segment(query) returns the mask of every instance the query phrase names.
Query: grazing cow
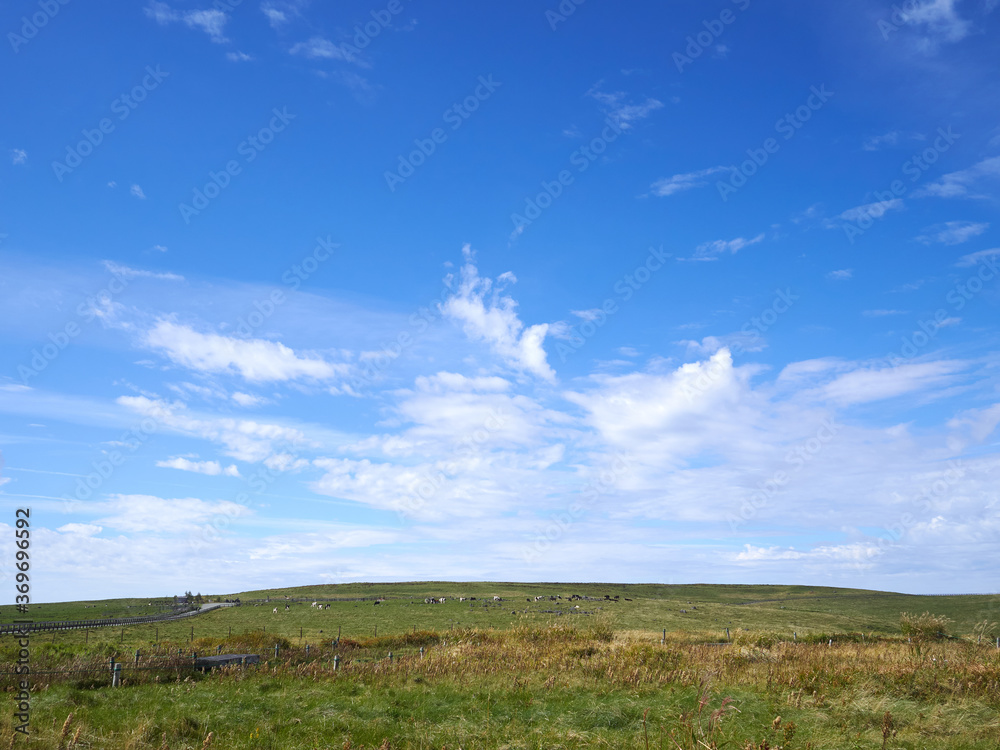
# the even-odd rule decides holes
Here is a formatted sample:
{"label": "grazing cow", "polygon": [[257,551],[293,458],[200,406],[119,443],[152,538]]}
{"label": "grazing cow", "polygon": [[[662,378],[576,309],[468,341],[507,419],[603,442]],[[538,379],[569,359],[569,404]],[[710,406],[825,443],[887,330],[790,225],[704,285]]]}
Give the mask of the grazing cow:
{"label": "grazing cow", "polygon": [[277,614],[278,611],[277,608],[274,608],[273,611],[274,614]]}
{"label": "grazing cow", "polygon": [[459,597],[459,601],[462,602],[463,602],[467,599],[464,597]]}
{"label": "grazing cow", "polygon": [[289,611],[290,608],[288,604],[286,604],[285,607],[285,611]]}
{"label": "grazing cow", "polygon": [[326,604],[325,607],[325,609],[329,609],[330,608],[330,604]]}
{"label": "grazing cow", "polygon": [[311,607],[317,607],[318,603],[314,601],[311,605]]}
{"label": "grazing cow", "polygon": [[443,603],[442,604],[446,602],[446,598],[444,597],[442,597],[439,599],[439,603]]}
{"label": "grazing cow", "polygon": [[493,601],[496,602],[497,602],[501,601],[501,597],[497,595],[494,595],[493,597]]}
{"label": "grazing cow", "polygon": [[374,605],[379,605],[381,604],[381,600],[375,600]]}

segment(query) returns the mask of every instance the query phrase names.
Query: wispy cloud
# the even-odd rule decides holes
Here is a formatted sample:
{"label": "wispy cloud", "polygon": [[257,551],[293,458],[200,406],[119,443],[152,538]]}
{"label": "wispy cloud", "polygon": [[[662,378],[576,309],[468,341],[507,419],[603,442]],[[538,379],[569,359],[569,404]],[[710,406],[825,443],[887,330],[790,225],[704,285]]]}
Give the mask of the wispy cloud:
{"label": "wispy cloud", "polygon": [[983,160],[969,168],[944,175],[940,180],[933,182],[914,192],[914,197],[940,197],[944,198],[959,197],[981,198],[988,197],[982,194],[969,192],[981,182],[996,180],[1000,175],[1000,157],[992,157]]}
{"label": "wispy cloud", "polygon": [[867,151],[875,151],[879,150],[884,146],[895,146],[898,142],[901,134],[897,131],[893,130],[881,135],[871,136],[865,139],[862,145],[863,149]]}
{"label": "wispy cloud", "polygon": [[971,267],[985,260],[995,258],[1000,258],[1000,248],[994,248],[976,252],[962,256],[956,264],[959,267]]}
{"label": "wispy cloud", "polygon": [[24,164],[27,160],[27,154],[25,150],[16,148],[11,150],[12,164],[17,165]]}
{"label": "wispy cloud", "polygon": [[145,9],[145,14],[161,25],[168,25],[174,22],[181,22],[190,27],[207,33],[214,43],[224,43],[228,41],[224,35],[224,28],[229,16],[221,10],[216,9],[177,11],[165,3],[152,0]]}
{"label": "wispy cloud", "polygon": [[125,278],[151,278],[163,280],[178,281],[184,281],[183,276],[168,272],[157,272],[141,269],[137,269],[110,261],[105,260],[103,264],[108,271],[117,276]]}
{"label": "wispy cloud", "polygon": [[647,117],[654,111],[664,106],[658,99],[648,98],[640,104],[626,104],[627,94],[621,91],[609,93],[599,90],[600,82],[587,91],[587,95],[593,98],[601,104],[609,116],[616,121],[623,130],[629,130],[633,124]]}
{"label": "wispy cloud", "polygon": [[891,309],[872,309],[863,311],[863,315],[867,317],[883,317],[907,314],[907,311]]}
{"label": "wispy cloud", "polygon": [[672,177],[659,179],[651,185],[653,194],[658,197],[666,197],[687,190],[708,185],[708,178],[715,174],[727,171],[727,167],[719,166],[693,172],[673,175]]}
{"label": "wispy cloud", "polygon": [[698,246],[695,250],[693,260],[716,260],[719,255],[727,253],[734,254],[744,248],[758,243],[764,240],[765,235],[761,233],[756,236],[749,239],[742,237],[738,237],[731,240],[719,240],[708,242]]}
{"label": "wispy cloud", "polygon": [[987,222],[951,221],[928,228],[924,233],[915,239],[925,244],[939,243],[947,245],[954,245],[961,244],[985,232],[991,225]]}
{"label": "wispy cloud", "polygon": [[966,37],[971,32],[971,23],[959,16],[956,8],[957,0],[927,0],[900,11],[900,15],[906,24],[923,29],[928,34],[929,40],[934,41],[956,42]]}
{"label": "wispy cloud", "polygon": [[309,59],[328,59],[349,62],[364,67],[371,67],[361,60],[343,45],[339,45],[323,37],[315,36],[306,41],[294,44],[289,50],[290,54],[303,56]]}
{"label": "wispy cloud", "polygon": [[853,269],[838,269],[830,272],[826,274],[826,278],[833,280],[841,281],[850,280],[853,276]]}

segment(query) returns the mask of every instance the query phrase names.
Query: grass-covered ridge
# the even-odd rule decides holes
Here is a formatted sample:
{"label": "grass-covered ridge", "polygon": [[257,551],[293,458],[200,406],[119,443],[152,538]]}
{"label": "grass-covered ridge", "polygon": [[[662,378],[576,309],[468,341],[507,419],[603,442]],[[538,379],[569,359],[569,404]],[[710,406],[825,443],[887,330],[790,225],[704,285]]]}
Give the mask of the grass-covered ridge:
{"label": "grass-covered ridge", "polygon": [[[1000,620],[997,596],[925,597],[860,590],[786,586],[689,586],[422,582],[308,587],[219,594],[220,599],[240,597],[245,605],[211,612],[182,622],[32,635],[32,667],[36,670],[31,739],[23,747],[167,750],[210,747],[250,748],[586,748],[713,748],[805,750],[824,748],[995,748],[1000,745],[1000,655],[988,624]],[[205,653],[260,653],[262,666],[201,675],[186,668],[191,652]],[[107,662],[112,657],[126,665],[124,687],[110,689]],[[17,654],[13,638],[0,638],[0,663],[8,669]],[[0,748],[12,733],[10,711],[0,715]],[[64,614],[91,602],[40,606]],[[97,670],[45,676],[47,670]],[[130,669],[138,648],[142,670]],[[424,604],[428,597],[447,598],[444,604]],[[325,599],[330,609],[309,606]]]}

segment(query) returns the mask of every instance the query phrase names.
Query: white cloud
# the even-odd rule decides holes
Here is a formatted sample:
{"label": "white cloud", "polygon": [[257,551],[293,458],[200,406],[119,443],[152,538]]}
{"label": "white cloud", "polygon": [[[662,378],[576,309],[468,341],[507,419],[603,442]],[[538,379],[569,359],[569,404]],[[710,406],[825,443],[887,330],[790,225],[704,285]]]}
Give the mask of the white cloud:
{"label": "white cloud", "polygon": [[250,463],[260,462],[291,445],[298,450],[308,448],[312,443],[299,429],[274,423],[260,422],[252,420],[189,414],[183,403],[170,403],[145,396],[122,396],[115,399],[118,404],[137,414],[151,418],[157,429],[167,429],[192,437],[216,442],[222,445],[226,454],[238,460]]}
{"label": "white cloud", "polygon": [[667,197],[682,191],[707,185],[709,177],[714,174],[727,171],[727,167],[719,166],[698,171],[674,175],[668,178],[662,178],[651,185],[653,194],[658,197]]}
{"label": "white cloud", "polygon": [[963,243],[985,232],[991,225],[987,222],[951,221],[928,228],[926,233],[915,238],[925,244],[939,243],[951,246]]}
{"label": "white cloud", "polygon": [[940,40],[948,42],[956,42],[967,36],[971,30],[971,23],[961,18],[956,11],[956,0],[926,0],[912,8],[906,7],[900,14],[906,24],[922,27],[935,40]]}
{"label": "white cloud", "polygon": [[909,394],[943,388],[957,381],[957,375],[968,365],[955,361],[933,362],[901,365],[894,367],[859,369],[841,375],[823,387],[820,392],[825,397],[843,405],[859,404],[893,398]]}
{"label": "white cloud", "polygon": [[740,237],[730,240],[719,240],[708,242],[698,246],[695,250],[694,259],[703,260],[714,260],[721,254],[727,253],[734,254],[744,248],[758,243],[764,240],[765,235],[762,233],[750,239]]}
{"label": "white cloud", "polygon": [[266,16],[271,27],[276,29],[288,22],[288,18],[285,12],[277,8],[272,3],[263,3],[260,7],[265,16]]}
{"label": "white cloud", "polygon": [[152,532],[158,534],[189,533],[219,517],[236,518],[252,513],[246,506],[228,501],[210,502],[195,498],[163,499],[155,496],[135,494],[129,495],[113,495],[107,502],[95,504],[97,511],[109,514],[95,521],[99,525],[126,533]]}
{"label": "white cloud", "polygon": [[152,278],[162,280],[179,281],[183,281],[185,277],[169,272],[156,272],[140,269],[136,269],[109,261],[104,261],[103,264],[108,271],[113,274],[122,278]]}
{"label": "white cloud", "polygon": [[166,468],[171,468],[212,476],[216,476],[223,475],[233,477],[240,477],[237,465],[230,465],[226,467],[222,467],[218,461],[192,461],[183,457],[175,457],[165,460],[156,461],[156,466]]}
{"label": "white cloud", "polygon": [[130,189],[130,194],[135,197],[143,200],[147,198],[140,186],[136,184],[133,184]]}
{"label": "white cloud", "polygon": [[214,43],[224,43],[228,41],[224,35],[224,28],[229,18],[227,14],[217,9],[180,11],[172,9],[167,3],[151,0],[145,11],[146,15],[161,25],[167,25],[174,22],[182,22],[189,27],[205,32]]}
{"label": "white cloud", "polygon": [[324,380],[347,374],[348,365],[331,363],[319,357],[302,357],[281,343],[259,339],[238,339],[211,333],[200,333],[187,326],[161,318],[144,336],[143,344],[162,353],[174,363],[199,372],[218,373],[237,373],[250,382],[285,381],[303,379]]}
{"label": "white cloud", "polygon": [[344,46],[336,44],[322,37],[316,36],[306,41],[294,44],[289,51],[292,55],[302,55],[310,59],[330,59],[354,63],[362,67],[369,67]]}
{"label": "white cloud", "polygon": [[502,274],[495,282],[488,278],[481,278],[473,261],[475,255],[468,244],[462,248],[465,262],[461,270],[458,288],[441,306],[444,315],[462,323],[464,332],[473,340],[486,342],[507,365],[521,371],[527,371],[549,381],[555,380],[555,373],[548,364],[543,344],[550,327],[548,324],[538,324],[525,328],[516,313],[517,304],[510,296],[500,295],[505,281],[517,282],[511,273]]}
{"label": "white cloud", "polygon": [[865,218],[870,218],[875,219],[880,218],[888,212],[892,210],[902,210],[904,207],[904,200],[896,198],[891,200],[875,202],[858,206],[847,210],[840,214],[839,218],[845,221],[852,222],[856,222]]}
{"label": "white cloud", "polygon": [[267,399],[259,396],[240,392],[234,392],[231,397],[234,402],[243,407],[252,407],[267,403]]}
{"label": "white cloud", "polygon": [[1000,257],[1000,248],[993,248],[976,252],[962,256],[955,265],[959,267],[972,267],[979,263],[988,259]]}
{"label": "white cloud", "polygon": [[226,55],[227,59],[234,62],[246,62],[251,61],[254,59],[251,55],[244,53],[241,51],[237,51],[235,52],[228,52]]}
{"label": "white cloud", "polygon": [[634,123],[646,118],[654,111],[665,106],[658,100],[649,97],[642,104],[625,104],[626,96],[625,92],[603,92],[598,89],[599,83],[588,91],[587,95],[592,97],[604,106],[605,110],[613,120],[615,120],[622,130],[629,130]]}
{"label": "white cloud", "polygon": [[1000,177],[1000,157],[992,157],[983,160],[969,168],[944,175],[940,180],[930,183],[914,192],[914,197],[925,197],[929,196],[946,198],[957,197],[983,198],[989,196],[979,193],[970,193],[971,189],[979,183]]}
{"label": "white cloud", "polygon": [[167,246],[157,244],[153,246],[152,250],[159,252],[167,252],[168,250]]}
{"label": "white cloud", "polygon": [[864,310],[862,314],[867,317],[883,317],[907,314],[907,311],[891,309],[873,309],[869,310]]}
{"label": "white cloud", "polygon": [[69,523],[61,526],[56,529],[60,533],[81,535],[89,537],[100,533],[104,529],[100,526],[92,524]]}
{"label": "white cloud", "polygon": [[11,150],[12,164],[17,165],[24,164],[27,160],[27,154],[25,150],[16,148]]}
{"label": "white cloud", "polygon": [[878,150],[885,145],[893,146],[898,144],[900,133],[894,130],[881,135],[868,137],[863,141],[863,149],[867,151],[874,151]]}
{"label": "white cloud", "polygon": [[842,281],[851,279],[853,276],[853,269],[841,269],[829,272],[826,276],[828,279]]}

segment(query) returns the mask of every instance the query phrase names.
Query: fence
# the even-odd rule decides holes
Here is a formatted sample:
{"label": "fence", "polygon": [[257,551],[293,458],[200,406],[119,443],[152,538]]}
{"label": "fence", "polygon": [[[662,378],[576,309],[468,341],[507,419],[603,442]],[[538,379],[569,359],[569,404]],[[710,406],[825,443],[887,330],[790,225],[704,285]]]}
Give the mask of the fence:
{"label": "fence", "polygon": [[163,613],[158,615],[154,615],[126,618],[107,618],[88,620],[66,621],[50,621],[0,624],[0,635],[66,630],[99,628],[152,623],[180,619],[197,615],[205,611],[212,611],[212,608],[207,610],[199,609],[192,609],[182,612]]}

